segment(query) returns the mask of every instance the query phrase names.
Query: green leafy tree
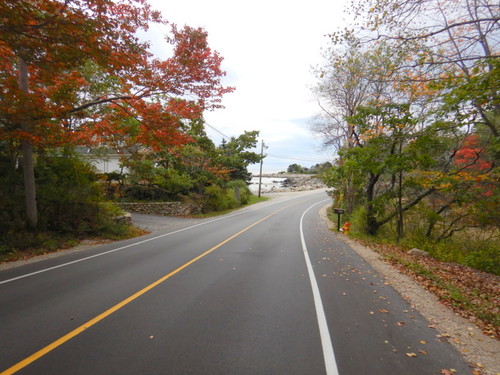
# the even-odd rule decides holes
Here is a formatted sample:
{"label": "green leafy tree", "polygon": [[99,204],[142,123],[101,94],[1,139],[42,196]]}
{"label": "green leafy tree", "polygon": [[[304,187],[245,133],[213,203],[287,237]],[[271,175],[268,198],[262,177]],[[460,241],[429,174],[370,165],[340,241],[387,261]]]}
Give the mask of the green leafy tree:
{"label": "green leafy tree", "polygon": [[247,169],[249,165],[261,162],[261,155],[251,150],[257,146],[259,131],[246,131],[238,137],[231,137],[228,142],[224,142],[219,146],[221,164],[226,168],[230,170],[229,176],[231,180],[237,180],[250,181],[251,175]]}
{"label": "green leafy tree", "polygon": [[287,171],[289,173],[302,173],[303,171],[303,169],[301,165],[295,163],[288,166]]}

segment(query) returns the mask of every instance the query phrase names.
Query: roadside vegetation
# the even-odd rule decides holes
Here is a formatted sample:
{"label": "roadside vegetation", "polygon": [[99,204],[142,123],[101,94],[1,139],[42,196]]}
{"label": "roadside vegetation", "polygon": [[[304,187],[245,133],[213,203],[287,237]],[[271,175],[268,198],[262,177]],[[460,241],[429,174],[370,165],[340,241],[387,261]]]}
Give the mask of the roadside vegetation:
{"label": "roadside vegetation", "polygon": [[[260,155],[250,151],[257,143],[258,132],[252,131],[225,140],[218,147],[205,135],[203,113],[221,107],[222,97],[235,89],[221,84],[225,73],[221,68],[222,57],[208,46],[206,31],[201,28],[179,27],[169,23],[144,1],[108,2],[90,0],[61,2],[50,0],[34,2],[5,0],[0,6],[0,47],[0,90],[2,98],[0,102],[0,260],[50,251],[74,244],[85,238],[125,238],[137,235],[139,231],[116,219],[122,213],[117,204],[123,201],[183,201],[199,208],[204,213],[233,209],[249,203],[252,198],[247,186],[249,175],[247,165],[261,161]],[[156,22],[170,29],[165,39],[165,49],[171,52],[169,57],[159,60],[150,51],[149,44],[136,37]],[[105,160],[109,154],[120,155],[120,170],[100,174],[92,165],[91,160]]]}
{"label": "roadside vegetation", "polygon": [[[349,235],[366,244],[415,278],[456,311],[482,326],[487,334],[499,338],[500,212],[499,170],[500,78],[500,29],[497,3],[490,1],[477,2],[446,0],[437,2],[401,0],[352,0],[350,8],[357,25],[330,35],[330,42],[324,53],[324,63],[316,68],[317,82],[314,92],[321,109],[313,125],[313,131],[323,137],[324,146],[333,150],[337,156],[331,168],[322,171],[322,178],[333,190],[334,207],[343,209],[342,224],[350,222]],[[431,257],[415,257],[406,252],[413,248],[426,251]]]}
{"label": "roadside vegetation", "polygon": [[351,7],[358,26],[331,34],[330,45],[325,50],[323,65],[316,67],[317,83],[314,92],[322,109],[313,126],[314,132],[323,136],[324,146],[333,149],[337,156],[332,167],[322,171],[322,178],[332,188],[335,206],[345,210],[344,221],[350,221],[352,232],[387,243],[393,243],[405,248],[417,248],[427,251],[438,260],[463,264],[500,276],[500,196],[499,186],[500,56],[498,12],[495,2],[444,1],[440,2],[381,0],[360,1],[354,0]]}
{"label": "roadside vegetation", "polygon": [[[420,243],[410,239],[395,244],[394,233],[382,231],[375,236],[369,235],[360,229],[359,223],[353,217],[351,229],[348,234],[350,238],[378,253],[388,262],[395,266],[399,271],[410,275],[417,282],[440,299],[439,300],[457,313],[480,327],[486,335],[500,339],[500,277],[494,272],[481,270],[483,262],[487,261],[492,270],[497,270],[498,264],[492,264],[495,258],[492,254],[497,250],[497,243],[487,240],[487,245],[480,239],[472,239],[472,245],[480,249],[489,249],[492,253],[484,254],[480,251],[474,253],[471,263],[462,259],[471,259],[471,247],[467,246],[472,237],[463,231],[451,241],[440,245],[438,250],[433,244],[426,248]],[[417,256],[409,254],[409,250],[416,248],[415,243],[419,243],[418,249],[424,249],[429,252],[430,256]],[[337,223],[337,214],[330,213],[329,217],[332,222]]]}
{"label": "roadside vegetation", "polygon": [[81,240],[90,238],[109,239],[122,239],[140,235],[142,231],[118,220],[124,213],[119,207],[119,202],[147,202],[180,201],[188,204],[201,213],[198,218],[222,214],[243,206],[261,201],[250,192],[247,181],[250,175],[246,169],[249,164],[260,159],[260,155],[246,151],[256,144],[257,132],[248,132],[217,147],[209,140],[200,126],[201,122],[197,120],[197,136],[185,125],[187,133],[193,135],[193,141],[187,146],[178,149],[177,158],[168,153],[168,163],[161,158],[165,153],[156,154],[151,152],[131,155],[123,159],[122,164],[127,172],[99,173],[89,160],[73,152],[57,149],[37,156],[35,171],[37,188],[38,226],[36,231],[27,229],[24,214],[22,172],[19,168],[11,168],[13,162],[4,154],[0,154],[0,194],[2,198],[2,212],[0,216],[0,261],[11,260],[53,251],[76,244]]}

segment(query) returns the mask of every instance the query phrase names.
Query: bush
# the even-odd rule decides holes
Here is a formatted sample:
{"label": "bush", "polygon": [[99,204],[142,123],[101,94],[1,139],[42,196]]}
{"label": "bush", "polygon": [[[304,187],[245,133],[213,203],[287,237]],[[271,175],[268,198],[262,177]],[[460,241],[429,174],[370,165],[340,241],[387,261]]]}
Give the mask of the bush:
{"label": "bush", "polygon": [[15,231],[20,230],[25,227],[24,218],[24,200],[22,174],[15,168],[13,158],[0,154],[0,238],[7,232],[11,230]]}
{"label": "bush", "polygon": [[488,272],[493,274],[500,275],[500,252],[498,249],[498,244],[493,244],[493,243],[488,246],[481,249],[471,251],[470,253],[466,255],[463,263],[468,266]]}
{"label": "bush", "polygon": [[44,156],[39,159],[35,170],[37,187],[37,197],[40,229],[63,233],[69,232],[78,234],[92,231],[97,224],[101,211],[99,205],[103,198],[100,186],[96,181],[96,175],[91,165],[74,157],[64,156]]}
{"label": "bush", "polygon": [[[365,234],[368,232],[367,219],[367,214],[366,209],[364,206],[360,206],[349,216],[350,226],[350,230],[354,232],[355,233],[361,234]],[[341,225],[342,227],[342,222]]]}
{"label": "bush", "polygon": [[71,155],[43,155],[38,158],[35,170],[39,227],[35,232],[26,230],[24,198],[21,170],[13,168],[0,157],[0,222],[0,260],[13,259],[19,251],[34,255],[58,249],[62,247],[77,243],[79,239],[91,236],[97,236],[103,238],[122,238],[136,235],[129,225],[116,223],[114,217],[123,212],[111,202],[105,202],[102,191],[102,185],[97,182],[97,175],[90,164]]}
{"label": "bush", "polygon": [[407,237],[400,243],[406,248],[411,248],[415,247],[426,251],[438,260],[446,262],[453,262],[461,264],[494,274],[500,275],[500,252],[498,249],[498,241],[496,236],[486,239],[480,238],[488,231],[474,230],[465,230],[462,232],[458,232],[453,237],[437,242],[428,238],[420,231],[408,232]]}
{"label": "bush", "polygon": [[217,185],[210,185],[205,190],[205,201],[203,207],[203,212],[217,211],[221,211],[233,208],[239,205],[233,193],[229,194],[228,190],[224,189]]}
{"label": "bush", "polygon": [[226,186],[228,189],[232,189],[234,194],[235,199],[238,200],[240,205],[244,205],[248,203],[252,194],[249,188],[247,183],[243,180],[232,180],[227,183]]}
{"label": "bush", "polygon": [[157,168],[157,175],[153,181],[155,185],[156,185],[169,192],[173,196],[177,196],[181,194],[186,194],[193,190],[195,183],[187,174],[183,174],[178,171],[174,169],[167,169]]}
{"label": "bush", "polygon": [[121,199],[127,201],[171,201],[173,196],[170,192],[163,189],[159,187],[150,185],[127,185],[122,190],[122,194]]}

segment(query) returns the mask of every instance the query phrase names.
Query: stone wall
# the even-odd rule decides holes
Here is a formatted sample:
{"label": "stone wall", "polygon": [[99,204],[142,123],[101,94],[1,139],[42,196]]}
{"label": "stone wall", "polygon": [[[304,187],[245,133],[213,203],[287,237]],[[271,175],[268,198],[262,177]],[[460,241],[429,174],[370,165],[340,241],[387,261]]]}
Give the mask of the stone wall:
{"label": "stone wall", "polygon": [[195,214],[200,212],[199,208],[195,207],[195,206],[179,202],[153,202],[149,203],[121,203],[117,204],[125,211],[128,212],[132,212],[144,214],[160,215],[169,216],[179,216]]}

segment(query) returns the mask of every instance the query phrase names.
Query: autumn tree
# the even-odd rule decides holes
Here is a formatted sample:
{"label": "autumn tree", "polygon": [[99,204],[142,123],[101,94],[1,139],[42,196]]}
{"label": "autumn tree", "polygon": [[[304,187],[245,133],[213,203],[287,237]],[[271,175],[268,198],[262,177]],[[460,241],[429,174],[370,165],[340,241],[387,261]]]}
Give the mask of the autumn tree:
{"label": "autumn tree", "polygon": [[[340,152],[336,165],[327,174],[328,181],[336,186],[338,198],[349,207],[366,207],[369,232],[374,234],[380,226],[395,220],[399,239],[403,233],[403,213],[418,206],[421,212],[427,212],[429,238],[435,230],[437,239],[444,238],[463,228],[493,222],[491,216],[478,217],[478,201],[489,201],[488,206],[495,207],[495,195],[485,188],[498,174],[499,141],[498,136],[499,102],[499,19],[498,6],[489,0],[474,1],[460,0],[431,1],[421,0],[352,0],[349,8],[357,26],[330,34],[330,59],[319,71],[317,93],[321,100],[322,120],[314,129],[324,136],[325,144],[333,143]],[[353,106],[345,98],[352,98],[353,89],[362,89],[362,98],[352,115],[347,115]],[[400,123],[400,130],[392,125],[401,120],[400,108],[406,108],[408,123]],[[489,161],[489,169],[482,169],[482,159]],[[470,155],[465,164],[459,162],[463,154]],[[473,139],[477,140],[478,147],[468,147]],[[474,152],[479,149],[482,157],[473,157]]]}
{"label": "autumn tree", "polygon": [[[326,56],[325,64],[318,70],[318,84],[314,91],[322,112],[321,120],[315,123],[313,131],[321,135],[325,146],[333,146],[336,151],[345,156],[344,150],[363,147],[370,134],[367,125],[356,124],[351,120],[356,119],[360,110],[366,113],[368,107],[381,108],[385,106],[411,106],[412,112],[419,101],[422,105],[429,100],[429,93],[424,92],[423,87],[416,85],[408,85],[400,81],[405,71],[399,70],[410,53],[409,49],[395,51],[385,43],[381,43],[368,47],[364,45],[355,36],[349,35],[343,39],[344,45],[334,38]],[[355,208],[360,183],[354,173],[342,179],[343,185],[337,192],[348,212],[352,213]],[[377,126],[383,127],[387,124],[379,123],[374,129],[374,134],[378,132]],[[385,120],[382,115],[381,121]]]}
{"label": "autumn tree", "polygon": [[[408,65],[425,67],[429,72],[434,72],[433,80],[448,88],[450,93],[450,99],[457,106],[461,104],[462,119],[468,118],[472,123],[485,125],[494,137],[498,137],[498,122],[494,119],[500,116],[500,106],[498,102],[498,65],[500,42],[500,15],[497,2],[489,0],[454,0],[436,1],[414,0],[377,0],[363,1],[353,0],[352,8],[362,26],[358,31],[366,42],[385,40],[397,49],[405,46],[409,43],[418,43],[419,47]],[[337,36],[346,33],[336,33]]]}
{"label": "autumn tree", "polygon": [[[222,86],[221,56],[208,47],[206,32],[202,29],[171,26],[171,31],[164,41],[172,50],[171,57],[164,60],[157,59],[148,51],[149,44],[137,38],[137,32],[147,30],[151,23],[167,24],[158,12],[152,10],[145,0],[114,1],[108,0],[5,0],[0,5],[0,87],[2,99],[0,103],[0,140],[11,149],[21,148],[22,152],[27,225],[34,229],[37,225],[36,194],[34,173],[35,153],[40,150],[71,144],[93,144],[112,141],[120,134],[121,140],[133,144],[142,144],[154,149],[181,145],[190,141],[189,136],[183,133],[180,120],[199,117],[203,110],[219,107],[221,96],[232,90]],[[109,81],[105,88],[97,88],[98,77]],[[98,74],[88,75],[89,65]]]}
{"label": "autumn tree", "polygon": [[[436,134],[451,139],[449,155],[459,155],[472,148],[466,147],[474,138],[481,146],[481,158],[471,157],[467,160],[468,166],[458,163],[446,163],[440,172],[434,171],[434,186],[446,186],[439,193],[441,203],[435,213],[434,217],[447,218],[449,224],[444,224],[439,239],[466,227],[479,225],[482,221],[472,212],[477,212],[477,202],[490,201],[489,207],[497,207],[494,197],[489,196],[483,191],[481,198],[477,195],[478,191],[471,182],[479,178],[485,181],[493,181],[498,175],[498,159],[500,155],[499,125],[500,111],[499,95],[500,79],[500,14],[497,2],[486,0],[473,1],[463,0],[428,1],[420,0],[372,0],[374,1],[353,2],[358,13],[358,19],[365,29],[358,30],[360,37],[368,44],[383,41],[392,45],[394,49],[404,48],[409,44],[414,44],[413,58],[406,62],[407,69],[424,71],[425,75],[411,74],[406,79],[411,82],[421,82],[440,91],[439,106],[434,113]],[[490,161],[489,167],[478,174],[478,169],[482,168],[484,157]],[[433,227],[432,222],[427,233],[430,234]],[[490,216],[489,224],[493,223]]]}
{"label": "autumn tree", "polygon": [[229,185],[240,184],[245,190],[250,174],[247,169],[249,164],[260,162],[260,154],[252,151],[257,143],[258,131],[245,131],[242,135],[225,140],[218,146],[206,135],[204,118],[199,118],[189,121],[183,121],[182,128],[192,141],[188,144],[155,151],[149,150],[124,157],[122,163],[129,170],[127,181],[131,186],[125,187],[127,194],[136,199],[146,198],[155,199],[181,199],[188,195],[193,195],[199,201],[206,199],[208,189],[214,186],[224,188]]}
{"label": "autumn tree", "polygon": [[333,45],[324,52],[324,63],[320,66],[314,68],[318,81],[317,85],[313,89],[313,93],[321,110],[312,127],[313,131],[321,136],[324,146],[338,151],[345,147],[350,148],[354,146],[354,136],[352,127],[346,122],[346,117],[355,115],[359,107],[365,104],[369,96],[370,79],[366,76],[370,69],[369,58],[356,39],[348,39],[345,46],[339,46]]}

